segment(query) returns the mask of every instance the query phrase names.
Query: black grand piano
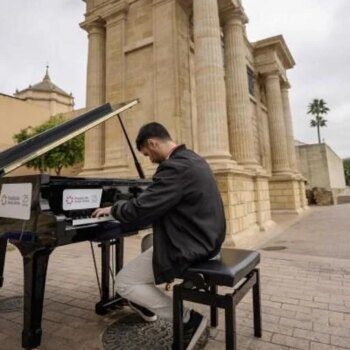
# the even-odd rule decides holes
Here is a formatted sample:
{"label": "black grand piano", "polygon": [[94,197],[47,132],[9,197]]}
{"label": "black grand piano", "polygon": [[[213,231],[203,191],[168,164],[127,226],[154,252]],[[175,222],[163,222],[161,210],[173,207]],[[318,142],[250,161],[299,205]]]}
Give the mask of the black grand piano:
{"label": "black grand piano", "polygon": [[[95,208],[102,206],[109,206],[119,199],[137,197],[150,183],[144,179],[144,175],[135,155],[120,117],[121,113],[136,105],[139,101],[135,100],[130,102],[112,106],[108,104],[103,105],[0,153],[0,287],[2,287],[7,243],[9,241],[18,248],[23,258],[24,268],[24,299],[22,343],[23,348],[28,349],[36,348],[40,345],[42,332],[41,325],[47,268],[50,255],[56,247],[85,241],[98,242],[101,249],[101,280],[98,279],[101,298],[94,307],[97,314],[105,314],[110,309],[122,303],[122,299],[110,291],[110,280],[123,266],[123,237],[137,233],[138,229],[146,228],[146,224],[124,225],[110,217],[91,218],[91,215]],[[29,161],[43,154],[70,139],[113,117],[118,118],[128,142],[141,180],[116,179],[75,178],[52,176],[45,174],[27,176],[9,177],[5,175]],[[110,262],[112,247],[115,253],[111,269]],[[96,261],[94,257],[96,273],[98,277]]]}

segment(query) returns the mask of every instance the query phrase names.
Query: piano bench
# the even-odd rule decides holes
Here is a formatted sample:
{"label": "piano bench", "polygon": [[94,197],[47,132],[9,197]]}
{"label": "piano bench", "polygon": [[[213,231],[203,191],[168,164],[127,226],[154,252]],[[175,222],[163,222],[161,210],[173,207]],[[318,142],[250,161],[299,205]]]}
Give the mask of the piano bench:
{"label": "piano bench", "polygon": [[[173,286],[173,349],[179,350],[183,350],[183,322],[182,318],[183,312],[183,301],[189,301],[210,306],[210,323],[211,327],[217,327],[218,323],[218,308],[225,309],[226,349],[237,350],[235,311],[236,306],[252,287],[253,290],[254,336],[261,338],[261,315],[260,282],[259,270],[256,268],[260,261],[260,254],[255,251],[236,249],[230,249],[224,248],[216,258],[200,263],[195,264],[188,269],[179,277],[183,282]],[[225,286],[225,294],[218,294],[218,286]],[[228,287],[233,289],[229,292],[227,292]]]}

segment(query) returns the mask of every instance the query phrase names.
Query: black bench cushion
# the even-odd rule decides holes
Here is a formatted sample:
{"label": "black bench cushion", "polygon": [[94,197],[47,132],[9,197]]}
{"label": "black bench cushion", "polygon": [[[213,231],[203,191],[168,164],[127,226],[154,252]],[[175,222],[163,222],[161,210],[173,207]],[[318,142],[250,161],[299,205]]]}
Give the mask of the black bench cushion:
{"label": "black bench cushion", "polygon": [[195,274],[202,274],[208,282],[211,282],[221,286],[228,286],[232,287],[237,284],[240,280],[248,275],[256,266],[260,261],[260,254],[256,251],[228,248],[223,248],[217,257],[208,261],[195,264],[185,271],[182,277],[184,279],[190,279]]}

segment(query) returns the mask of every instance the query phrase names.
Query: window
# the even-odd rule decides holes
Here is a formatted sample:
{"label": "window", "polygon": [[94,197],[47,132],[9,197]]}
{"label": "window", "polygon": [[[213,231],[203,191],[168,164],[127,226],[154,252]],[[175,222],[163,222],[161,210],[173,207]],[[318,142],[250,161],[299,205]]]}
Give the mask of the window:
{"label": "window", "polygon": [[254,96],[254,92],[255,78],[253,70],[248,66],[247,67],[248,83],[249,93],[253,96]]}

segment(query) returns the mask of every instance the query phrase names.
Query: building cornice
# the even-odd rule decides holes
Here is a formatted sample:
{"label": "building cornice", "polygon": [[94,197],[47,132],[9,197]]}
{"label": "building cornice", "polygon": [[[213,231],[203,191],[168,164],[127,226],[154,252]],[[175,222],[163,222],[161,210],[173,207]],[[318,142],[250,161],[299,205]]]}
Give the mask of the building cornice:
{"label": "building cornice", "polygon": [[114,19],[119,17],[121,18],[125,18],[130,6],[129,1],[125,0],[114,0],[112,1],[104,2],[98,5],[85,14],[85,21],[79,25],[84,29],[90,25],[95,25],[99,23],[103,23]]}
{"label": "building cornice", "polygon": [[272,37],[268,38],[252,43],[254,50],[254,55],[259,55],[259,53],[269,51],[273,51],[277,53],[281,60],[283,64],[285,69],[292,69],[295,65],[295,61],[282,35]]}
{"label": "building cornice", "polygon": [[103,29],[105,25],[105,21],[103,20],[101,16],[94,16],[96,17],[91,17],[87,20],[79,24],[82,29],[89,33],[90,32],[94,29]]}

